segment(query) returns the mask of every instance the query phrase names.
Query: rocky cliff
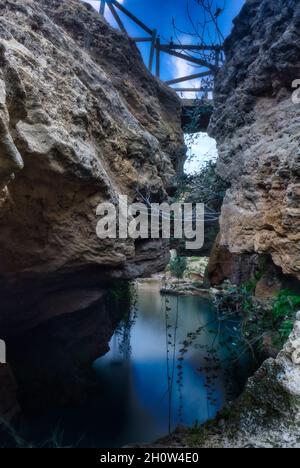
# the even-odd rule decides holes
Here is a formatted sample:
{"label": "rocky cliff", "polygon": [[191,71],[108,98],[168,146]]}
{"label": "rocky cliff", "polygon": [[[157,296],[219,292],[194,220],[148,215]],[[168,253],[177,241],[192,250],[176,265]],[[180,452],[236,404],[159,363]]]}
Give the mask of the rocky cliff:
{"label": "rocky cliff", "polygon": [[[30,336],[23,346],[18,335],[44,325],[55,334],[58,320],[66,321],[75,336],[80,329],[82,341],[90,345],[79,358],[89,363],[105,352],[114,329],[126,308],[120,306],[117,316],[106,304],[108,291],[113,291],[112,278],[127,279],[150,274],[165,268],[169,258],[168,242],[123,240],[100,241],[96,235],[96,209],[100,202],[117,202],[119,195],[128,195],[128,202],[141,201],[144,196],[157,202],[165,200],[174,189],[177,174],[181,169],[185,151],[181,126],[181,105],[175,93],[156,79],[148,72],[134,43],[127,36],[113,29],[88,5],[78,0],[1,0],[0,7],[0,336],[9,343],[9,358],[23,391],[18,392],[23,406],[27,376],[23,364],[30,365],[32,356],[23,354],[30,341],[33,357],[43,344],[43,338],[38,343]],[[0,416],[10,420],[16,413],[16,389],[6,365],[0,368]],[[54,377],[51,384],[60,398],[68,398],[62,390],[64,374],[71,390],[83,378],[77,368],[77,355],[62,367],[58,386]],[[63,356],[69,356],[72,339],[64,334],[58,340],[63,349],[53,343],[55,362],[63,362]],[[44,355],[54,339],[44,338]],[[82,312],[87,321],[77,318]],[[15,356],[14,349],[19,350],[21,357]],[[33,336],[38,336],[42,328],[38,328]],[[39,368],[35,367],[32,372],[36,376]]]}
{"label": "rocky cliff", "polygon": [[76,0],[2,0],[0,6],[0,260],[0,278],[11,279],[69,271],[89,266],[98,266],[106,277],[131,278],[163,269],[168,260],[168,245],[157,241],[140,243],[132,240],[100,241],[96,235],[96,206],[103,201],[116,201],[119,194],[127,195],[130,201],[142,201],[141,197],[146,195],[156,201],[165,200],[174,187],[174,179],[182,164],[184,148],[180,117],[180,103],[175,94],[148,72],[134,43],[124,34],[113,29],[88,5]]}
{"label": "rocky cliff", "polygon": [[[292,102],[293,81],[300,78],[300,5],[298,0],[248,0],[236,20],[232,34],[225,42],[226,62],[217,79],[215,95],[215,109],[210,126],[210,134],[217,139],[219,153],[218,174],[231,185],[224,200],[221,218],[221,235],[216,247],[221,256],[218,263],[218,253],[213,254],[218,269],[226,257],[227,268],[218,275],[218,282],[228,275],[229,256],[233,254],[234,269],[238,268],[238,256],[257,254],[270,256],[273,262],[285,274],[300,279],[300,154],[299,150],[300,130],[300,105]],[[211,265],[211,274],[214,278],[214,265]]]}
{"label": "rocky cliff", "polygon": [[[217,140],[219,152],[218,173],[230,186],[225,195],[220,222],[221,230],[213,252],[209,269],[210,280],[218,284],[228,277],[236,283],[244,283],[255,270],[260,259],[264,259],[265,268],[255,293],[262,298],[283,287],[293,287],[299,294],[300,264],[300,207],[299,203],[300,175],[300,105],[293,100],[293,81],[300,78],[300,4],[298,0],[247,0],[240,14],[236,19],[233,31],[225,44],[226,62],[217,79],[215,98],[215,109],[210,126],[210,132]],[[298,314],[294,330],[288,342],[277,358],[267,360],[249,382],[242,397],[195,437],[201,447],[300,447],[300,378],[299,358],[300,314]]]}

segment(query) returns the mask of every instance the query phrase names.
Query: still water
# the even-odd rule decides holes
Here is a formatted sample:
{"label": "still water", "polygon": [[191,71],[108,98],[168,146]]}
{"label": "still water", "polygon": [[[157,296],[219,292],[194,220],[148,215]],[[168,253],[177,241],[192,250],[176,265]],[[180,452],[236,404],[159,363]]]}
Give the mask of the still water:
{"label": "still water", "polygon": [[[100,316],[98,308],[43,326],[17,342],[12,360],[19,388],[19,400],[23,410],[21,423],[18,428],[19,434],[34,446],[48,445],[111,448],[136,443],[150,443],[165,435],[179,425],[192,426],[212,418],[223,405],[241,392],[247,378],[253,370],[249,356],[238,344],[239,320],[235,317],[219,318],[209,298],[160,296],[160,283],[140,283],[136,288],[136,302],[119,324],[107,348],[99,346],[99,330],[103,330],[104,323],[112,314]],[[101,348],[102,358],[95,359]]]}
{"label": "still water", "polygon": [[[187,297],[159,296],[159,285],[142,284],[138,285],[137,303],[131,312],[130,318],[123,321],[110,342],[110,350],[106,355],[95,362],[94,367],[102,387],[105,391],[108,412],[113,418],[118,429],[111,443],[117,445],[136,442],[151,442],[173,430],[179,425],[191,426],[202,423],[215,416],[227,401],[237,396],[242,389],[251,367],[248,354],[244,354],[240,357],[234,341],[237,329],[237,318],[219,321],[210,299],[195,297]],[[120,413],[117,409],[118,401],[124,404]]]}

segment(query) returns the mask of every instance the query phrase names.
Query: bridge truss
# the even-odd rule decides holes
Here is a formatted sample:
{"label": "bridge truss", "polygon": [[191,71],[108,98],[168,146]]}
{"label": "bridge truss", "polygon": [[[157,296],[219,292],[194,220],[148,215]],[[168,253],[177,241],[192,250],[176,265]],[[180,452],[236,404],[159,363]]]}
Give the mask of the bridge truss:
{"label": "bridge truss", "polygon": [[[181,83],[185,83],[205,78],[206,83],[198,87],[172,88],[181,93],[186,92],[202,92],[204,98],[208,98],[208,94],[213,92],[213,87],[214,77],[223,61],[223,47],[218,45],[209,45],[201,44],[197,45],[185,44],[176,44],[172,41],[167,44],[163,44],[157,29],[151,29],[121,4],[116,0],[100,0],[100,8],[99,13],[104,16],[106,7],[109,9],[120,30],[129,35],[119,14],[120,12],[136,24],[145,34],[141,37],[133,37],[132,39],[137,43],[150,43],[150,50],[148,63],[146,64],[151,72],[155,74],[157,78],[161,78],[161,55],[166,54],[184,60],[189,63],[199,67],[199,73],[195,73],[190,75],[179,77],[166,81],[167,85],[173,86]],[[154,71],[154,61],[156,66]]]}

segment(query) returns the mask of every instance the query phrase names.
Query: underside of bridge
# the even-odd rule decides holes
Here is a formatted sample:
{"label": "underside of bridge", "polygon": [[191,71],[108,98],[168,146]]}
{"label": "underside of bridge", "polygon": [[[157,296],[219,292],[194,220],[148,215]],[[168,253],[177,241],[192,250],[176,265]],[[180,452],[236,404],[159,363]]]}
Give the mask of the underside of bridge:
{"label": "underside of bridge", "polygon": [[[124,23],[124,19],[130,20],[142,32],[142,36],[132,38],[136,44],[149,44],[149,60],[146,64],[151,73],[154,73],[157,78],[161,79],[161,62],[163,57],[167,55],[173,59],[175,58],[183,61],[197,68],[197,73],[172,78],[164,82],[183,96],[195,96],[194,99],[182,99],[183,110],[182,115],[182,127],[185,133],[191,133],[206,132],[208,127],[213,108],[213,101],[208,99],[209,94],[213,94],[214,80],[216,74],[222,65],[224,58],[223,43],[214,43],[210,41],[206,45],[200,37],[198,42],[191,44],[189,40],[188,43],[184,44],[180,42],[176,43],[171,39],[170,43],[164,43],[159,31],[148,26],[120,3],[118,0],[100,0],[100,8],[99,13],[104,16],[107,8],[114,19],[118,28],[126,34],[129,35]],[[186,87],[181,87],[184,82]]]}
{"label": "underside of bridge", "polygon": [[201,132],[207,132],[210,120],[213,110],[213,101],[206,100],[184,99],[182,101],[183,106],[182,109],[182,127],[185,133],[191,134]]}

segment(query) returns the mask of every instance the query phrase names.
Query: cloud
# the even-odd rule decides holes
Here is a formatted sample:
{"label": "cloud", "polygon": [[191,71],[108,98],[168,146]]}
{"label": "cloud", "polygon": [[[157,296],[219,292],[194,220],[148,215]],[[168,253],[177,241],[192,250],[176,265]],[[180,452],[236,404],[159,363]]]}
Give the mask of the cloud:
{"label": "cloud", "polygon": [[172,59],[174,70],[176,74],[176,76],[180,77],[188,75],[192,73],[193,67],[187,62],[186,61],[176,57],[172,57]]}
{"label": "cloud", "polygon": [[[171,57],[169,63],[172,70],[172,79],[179,78],[199,73],[205,70],[200,68],[180,58],[176,57]],[[202,84],[202,79],[195,79],[188,81],[184,82],[173,85],[176,89],[181,88],[200,88]],[[182,34],[176,38],[175,42],[186,45],[190,45],[194,44],[193,38],[189,35]],[[188,99],[195,99],[200,94],[196,92],[183,92],[181,97]]]}
{"label": "cloud", "polygon": [[[98,11],[99,11],[100,5],[100,0],[82,0],[86,3],[89,3],[91,5]],[[123,4],[125,0],[119,0],[117,1],[121,4]]]}
{"label": "cloud", "polygon": [[[197,73],[199,70],[194,67],[186,61],[182,59],[175,57],[171,57],[171,66],[173,70],[173,75],[174,79],[179,78]],[[175,85],[174,84],[175,88],[200,88],[202,83],[201,79],[195,79],[188,81]],[[182,97],[189,99],[196,99],[198,92],[184,92]]]}
{"label": "cloud", "polygon": [[193,174],[199,171],[203,165],[209,161],[216,161],[218,154],[216,143],[216,141],[208,136],[207,133],[197,133],[193,135],[186,135],[185,139],[188,149],[187,153],[188,159],[185,164],[185,172],[188,174]]}

